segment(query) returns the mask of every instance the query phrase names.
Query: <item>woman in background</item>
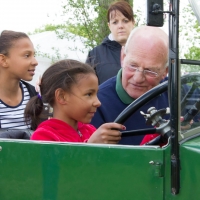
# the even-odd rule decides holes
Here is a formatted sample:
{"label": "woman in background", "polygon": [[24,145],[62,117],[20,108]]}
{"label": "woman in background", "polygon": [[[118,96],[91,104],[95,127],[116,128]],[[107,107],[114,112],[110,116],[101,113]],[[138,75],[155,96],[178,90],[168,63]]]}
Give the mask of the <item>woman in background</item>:
{"label": "woman in background", "polygon": [[102,43],[90,51],[87,58],[86,63],[90,64],[91,66],[95,68],[96,74],[97,75],[99,84],[116,75],[118,71],[121,67],[120,59],[121,47],[124,46],[132,29],[134,28],[134,16],[132,7],[125,1],[119,1],[112,3],[109,7],[107,14],[108,25],[111,32],[103,41]]}

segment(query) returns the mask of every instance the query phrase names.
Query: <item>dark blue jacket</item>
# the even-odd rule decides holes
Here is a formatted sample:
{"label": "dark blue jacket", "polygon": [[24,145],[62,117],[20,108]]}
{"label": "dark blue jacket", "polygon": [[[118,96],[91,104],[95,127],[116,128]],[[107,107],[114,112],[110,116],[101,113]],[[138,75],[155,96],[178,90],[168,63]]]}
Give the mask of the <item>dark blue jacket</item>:
{"label": "dark blue jacket", "polygon": [[90,64],[95,69],[97,77],[98,77],[99,84],[103,83],[104,82],[108,79],[116,75],[121,67],[120,60],[121,46],[118,42],[109,40],[107,36],[102,43],[103,44],[101,44],[94,48],[90,51],[87,58],[86,63]]}
{"label": "dark blue jacket", "polygon": [[[93,118],[91,124],[92,124],[97,128],[104,123],[111,122],[113,122],[117,117],[129,104],[126,104],[121,101],[116,91],[116,77],[113,77],[101,85],[100,85],[98,93],[98,97],[102,104],[101,105],[97,110],[94,117]],[[151,107],[155,107],[156,109],[160,109],[168,107],[168,97],[167,92],[156,97],[145,105],[139,110],[134,113],[124,124],[126,126],[126,130],[135,130],[139,129],[152,128],[152,126],[148,126],[144,123],[146,122],[144,117],[140,114],[140,110],[146,113],[149,108]],[[142,140],[144,136],[130,136],[132,137],[128,137],[122,138],[122,140],[118,143],[120,144],[135,145],[139,145]]]}

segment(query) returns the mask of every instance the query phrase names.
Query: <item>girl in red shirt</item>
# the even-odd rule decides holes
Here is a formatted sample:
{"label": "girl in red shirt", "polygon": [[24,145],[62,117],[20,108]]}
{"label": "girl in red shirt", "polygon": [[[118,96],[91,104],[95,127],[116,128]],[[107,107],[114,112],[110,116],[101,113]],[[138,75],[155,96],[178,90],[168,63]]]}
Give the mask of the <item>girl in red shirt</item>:
{"label": "girl in red shirt", "polygon": [[[67,59],[58,62],[49,67],[44,73],[41,80],[37,86],[38,96],[31,98],[26,107],[25,112],[25,117],[27,121],[31,120],[31,124],[34,129],[36,129],[31,137],[31,140],[58,141],[65,142],[77,142],[100,143],[107,143],[116,144],[121,138],[121,134],[119,130],[126,130],[123,125],[115,123],[108,123],[104,124],[96,130],[96,128],[89,124],[97,109],[101,104],[97,97],[98,85],[98,80],[94,70],[91,66],[74,60]],[[44,107],[44,103],[50,105],[53,109],[53,117],[41,123],[40,122],[40,118]]]}

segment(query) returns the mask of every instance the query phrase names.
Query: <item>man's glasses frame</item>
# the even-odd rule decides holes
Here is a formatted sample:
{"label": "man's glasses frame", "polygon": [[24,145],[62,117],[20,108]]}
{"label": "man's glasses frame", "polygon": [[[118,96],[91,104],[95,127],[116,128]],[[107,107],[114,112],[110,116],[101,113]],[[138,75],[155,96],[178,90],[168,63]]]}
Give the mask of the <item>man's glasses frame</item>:
{"label": "man's glasses frame", "polygon": [[131,72],[136,73],[134,72],[139,72],[144,73],[142,74],[146,77],[154,78],[158,77],[158,73],[147,69],[141,70],[139,70],[139,67],[132,65],[127,65],[126,68]]}

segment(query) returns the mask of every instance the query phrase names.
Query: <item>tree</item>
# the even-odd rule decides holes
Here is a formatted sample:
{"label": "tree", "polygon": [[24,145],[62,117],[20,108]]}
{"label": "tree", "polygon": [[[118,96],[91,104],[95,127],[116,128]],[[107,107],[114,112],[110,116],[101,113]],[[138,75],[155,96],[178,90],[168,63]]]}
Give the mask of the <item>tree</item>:
{"label": "tree", "polygon": [[[101,43],[102,41],[110,32],[107,25],[107,21],[106,16],[108,7],[113,0],[65,0],[62,6],[63,10],[63,14],[68,19],[61,24],[56,26],[52,25],[48,25],[44,28],[47,30],[49,29],[53,30],[54,28],[59,38],[67,38],[70,40],[75,40],[75,36],[67,34],[70,32],[74,34],[80,36],[81,40],[85,45],[85,49],[78,49],[83,51],[87,51],[92,48]],[[192,10],[189,4],[181,8],[180,11],[180,58],[195,59],[200,59],[200,29],[197,22]],[[145,20],[141,17],[143,12],[141,8],[136,10],[137,15],[135,15],[136,21],[136,26],[145,24]],[[194,67],[184,65],[186,71],[194,70]],[[128,2],[133,6],[133,0],[123,0]],[[165,10],[168,10],[168,6],[165,1]]]}
{"label": "tree", "polygon": [[[73,11],[73,17],[69,17],[63,24],[66,28],[67,29],[62,29],[62,31],[57,31],[58,36],[61,38],[65,37],[68,38],[67,32],[70,32],[80,36],[82,40],[85,45],[85,48],[88,50],[94,47],[102,42],[105,37],[110,33],[109,29],[107,25],[107,18],[106,18],[108,6],[114,1],[112,0],[67,0],[65,4],[62,6],[63,10],[63,14],[72,13]],[[133,4],[132,0],[123,0],[129,2],[132,6]],[[73,39],[71,36],[69,39]],[[83,39],[86,38],[87,40]]]}
{"label": "tree", "polygon": [[[196,18],[194,14],[190,5],[189,4],[185,6],[184,6],[180,13],[182,21],[180,21],[180,54],[182,58],[184,58],[194,60],[200,60],[200,27]],[[183,68],[182,69],[187,72],[196,72],[200,70],[200,68],[199,66],[189,65],[185,65],[181,67]]]}
{"label": "tree", "polygon": [[[114,1],[112,0],[98,0],[100,6],[106,8],[104,9],[108,9],[109,5]],[[126,1],[133,7],[133,0],[123,0]]]}
{"label": "tree", "polygon": [[[76,35],[78,35],[85,47],[84,49],[80,49],[77,47],[71,50],[80,50],[83,52],[93,48],[97,45],[101,43],[106,36],[110,33],[107,23],[107,10],[110,4],[116,0],[64,0],[62,7],[63,11],[61,15],[66,16],[66,21],[63,21],[63,23],[58,25],[49,24],[39,29],[35,29],[35,33],[54,29],[58,37],[62,39],[65,38],[69,40],[75,40]],[[123,0],[129,2],[133,7],[133,0]],[[47,55],[39,51],[38,48],[39,55]],[[70,34],[68,33],[72,33],[75,35]],[[52,59],[53,61],[56,59]]]}

